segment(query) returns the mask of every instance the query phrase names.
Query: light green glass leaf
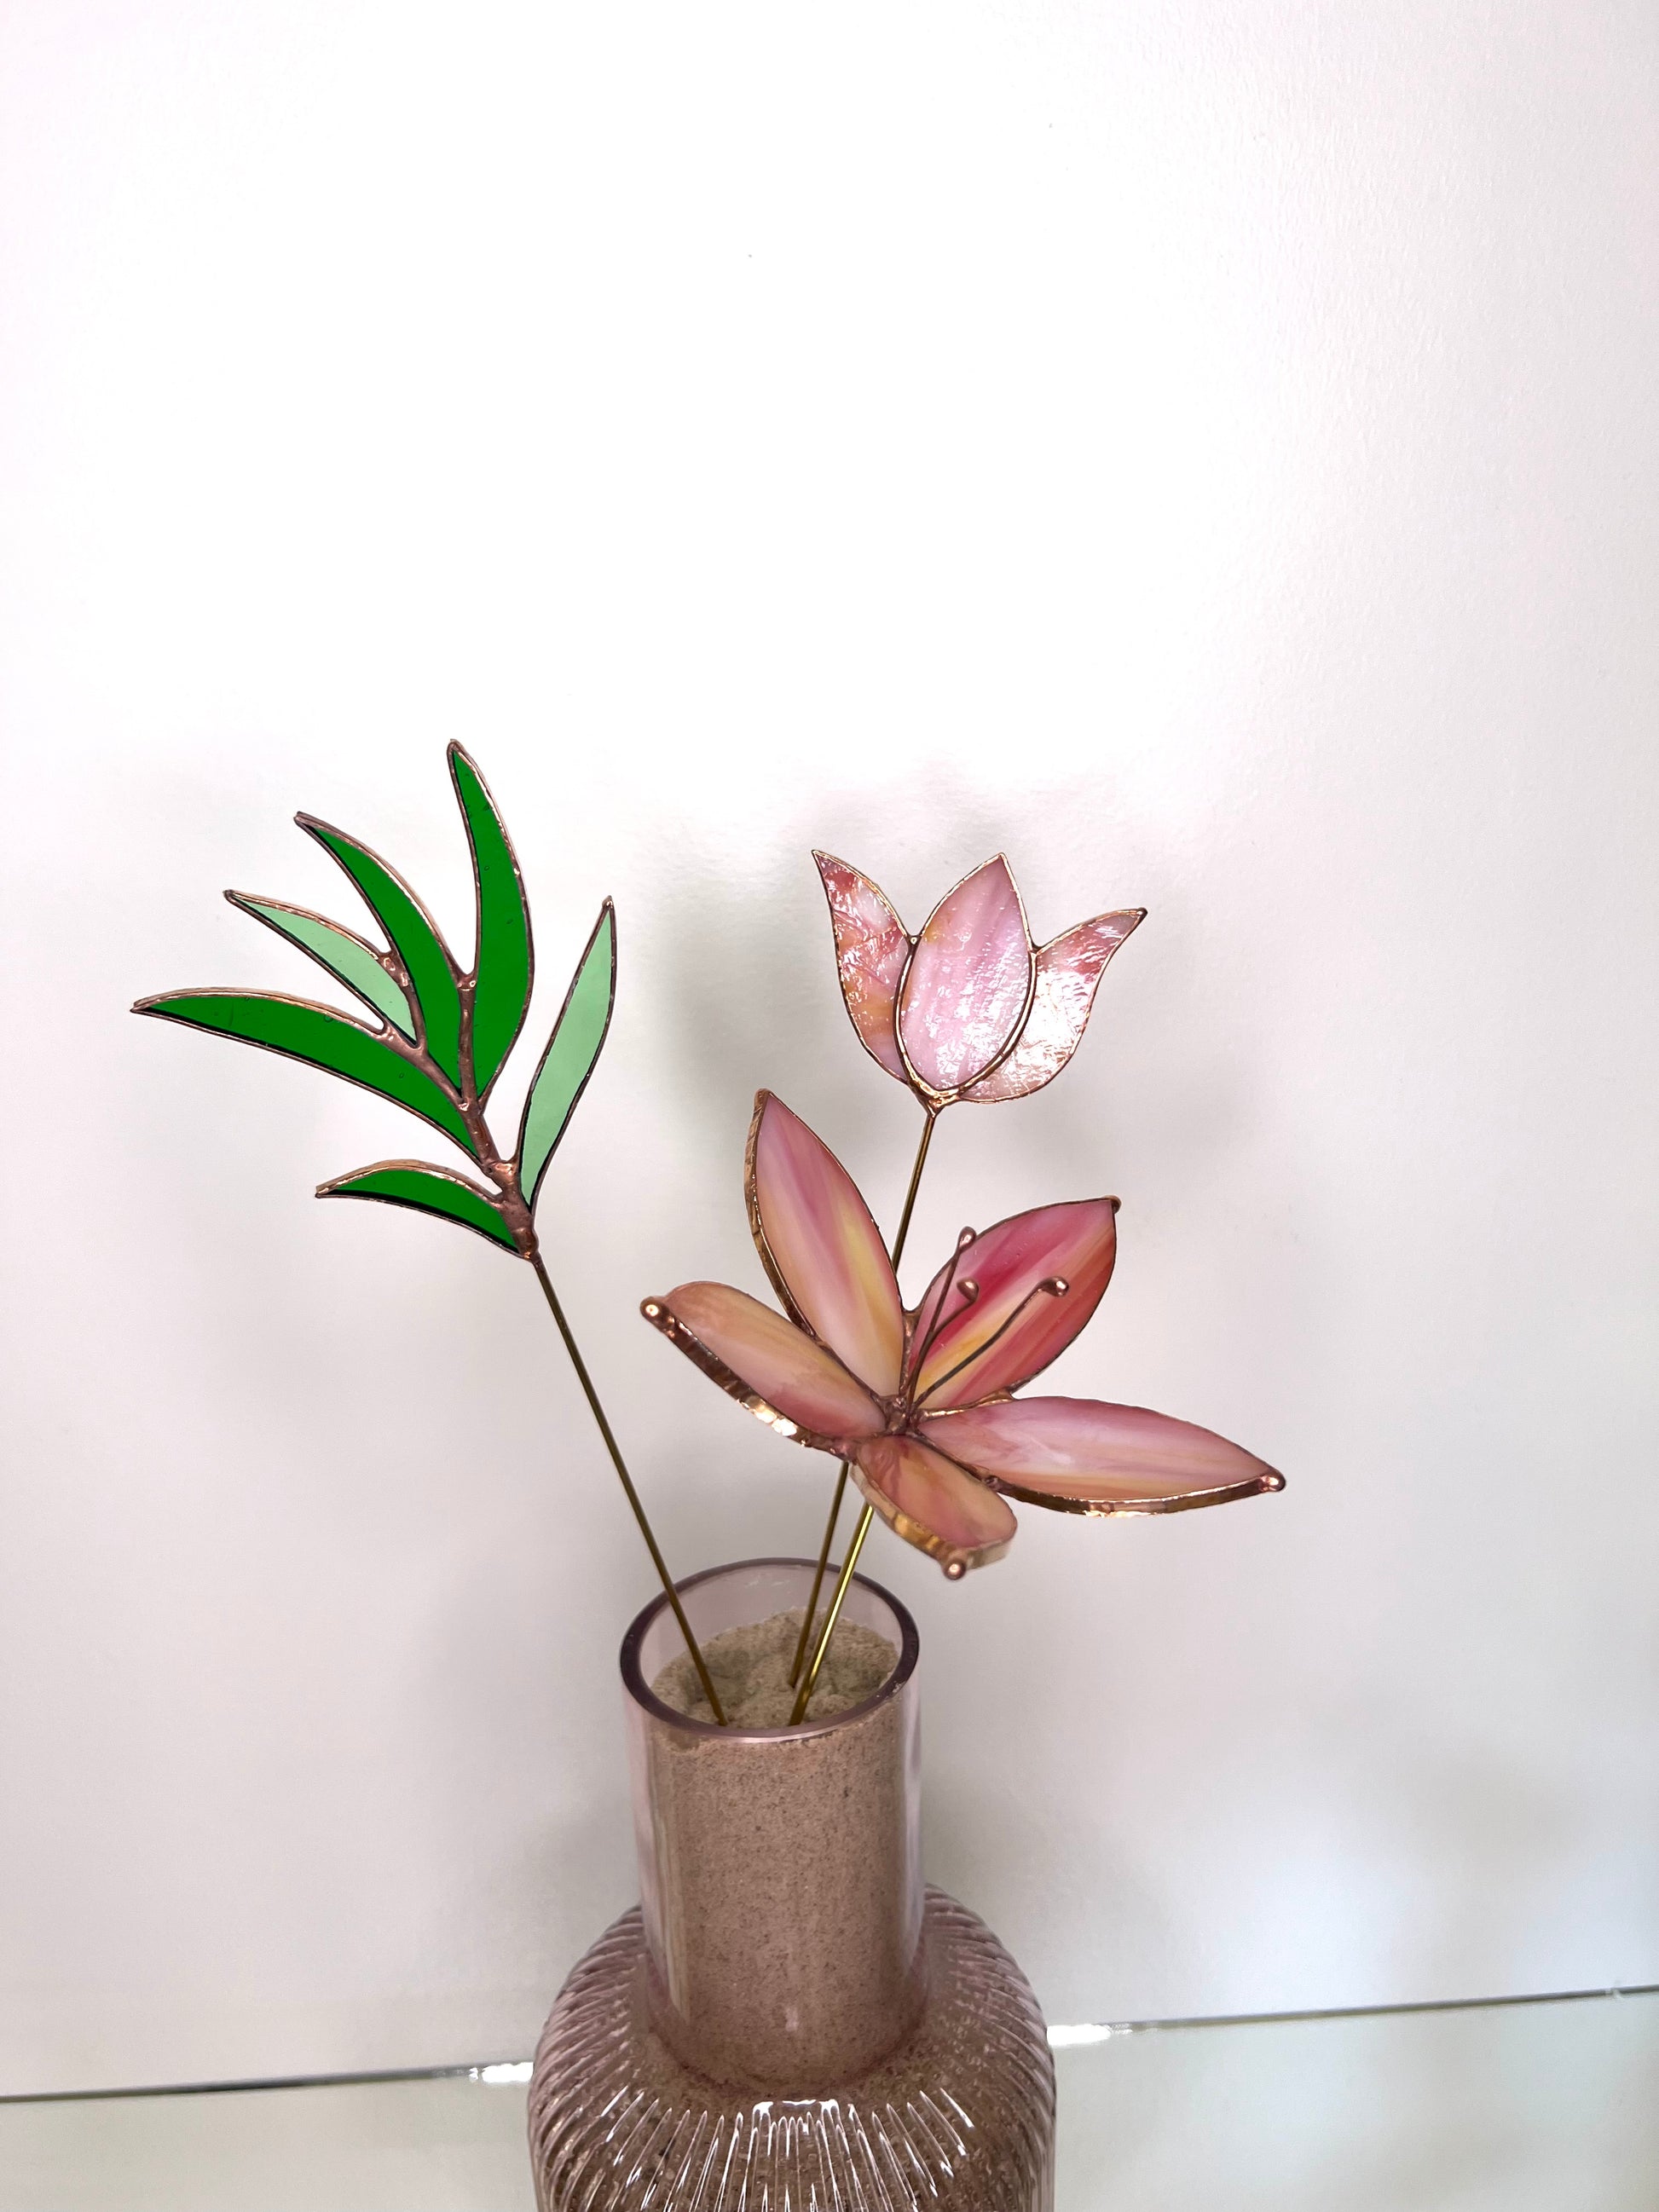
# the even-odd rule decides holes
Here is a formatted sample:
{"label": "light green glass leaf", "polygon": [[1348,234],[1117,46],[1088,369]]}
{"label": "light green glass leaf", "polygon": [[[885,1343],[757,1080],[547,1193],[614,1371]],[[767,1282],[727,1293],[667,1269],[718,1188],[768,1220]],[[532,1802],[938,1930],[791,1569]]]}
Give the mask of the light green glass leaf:
{"label": "light green glass leaf", "polygon": [[309,911],[228,890],[226,899],[303,950],[412,1042],[416,1034],[415,1020],[404,994],[392,979],[372,946],[354,933]]}
{"label": "light green glass leaf", "polygon": [[471,1152],[471,1141],[457,1106],[430,1077],[365,1025],[323,1006],[275,994],[208,989],[158,994],[136,1002],[133,1011],[230,1036],[335,1073],[416,1113]]}
{"label": "light green glass leaf", "polygon": [[519,1146],[520,1187],[527,1205],[534,1206],[542,1176],[596,1062],[606,1036],[615,996],[616,943],[613,905],[607,898],[571,984],[526,1100]]}
{"label": "light green glass leaf", "polygon": [[477,921],[471,1039],[474,1079],[479,1096],[487,1094],[521,1029],[530,1000],[533,962],[529,910],[516,859],[507,834],[475,763],[457,743],[448,746],[450,770],[465,823],[471,849],[477,899]]}
{"label": "light green glass leaf", "polygon": [[295,819],[327,849],[350,877],[376,916],[409,976],[414,998],[424,1026],[426,1047],[435,1062],[458,1089],[460,1085],[459,1048],[460,1006],[455,965],[434,923],[406,884],[378,856],[356,839],[303,812]]}
{"label": "light green glass leaf", "polygon": [[316,1195],[374,1199],[451,1219],[516,1254],[514,1237],[488,1193],[449,1170],[414,1161],[387,1161],[319,1185]]}

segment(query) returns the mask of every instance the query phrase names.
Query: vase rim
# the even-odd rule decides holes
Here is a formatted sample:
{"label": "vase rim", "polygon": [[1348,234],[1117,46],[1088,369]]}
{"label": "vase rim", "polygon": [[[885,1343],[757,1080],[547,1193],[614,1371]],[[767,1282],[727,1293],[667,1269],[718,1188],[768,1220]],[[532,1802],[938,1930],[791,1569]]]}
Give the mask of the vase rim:
{"label": "vase rim", "polygon": [[[626,1694],[653,1718],[696,1735],[741,1743],[802,1740],[824,1735],[865,1717],[896,1695],[912,1676],[920,1656],[919,1632],[909,1610],[885,1587],[856,1571],[851,1578],[890,1608],[899,1630],[899,1654],[895,1668],[874,1694],[858,1704],[831,1715],[779,1729],[740,1729],[695,1719],[659,1700],[644,1680],[639,1658],[645,1636],[668,1607],[666,1594],[659,1592],[640,1611],[624,1635],[619,1654],[620,1669]],[[682,1595],[705,1583],[748,1568],[799,1567],[811,1575],[817,1563],[787,1555],[769,1555],[725,1563],[677,1580],[675,1589]]]}

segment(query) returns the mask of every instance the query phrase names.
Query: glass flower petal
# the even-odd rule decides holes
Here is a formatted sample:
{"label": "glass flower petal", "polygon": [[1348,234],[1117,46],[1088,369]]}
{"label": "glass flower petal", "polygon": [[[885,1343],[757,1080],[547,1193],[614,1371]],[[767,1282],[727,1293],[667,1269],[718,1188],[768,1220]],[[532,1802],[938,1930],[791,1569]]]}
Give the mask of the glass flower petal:
{"label": "glass flower petal", "polygon": [[526,1097],[519,1137],[520,1187],[526,1200],[533,1209],[544,1173],[591,1077],[608,1034],[617,988],[617,937],[613,902],[607,897],[576,969]]}
{"label": "glass flower petal", "polygon": [[1005,1500],[933,1449],[906,1435],[878,1436],[858,1446],[853,1461],[854,1477],[865,1498],[895,1532],[935,1559],[952,1578],[1001,1557],[1016,1533],[1018,1522]]}
{"label": "glass flower petal", "polygon": [[445,1075],[459,1088],[461,1079],[459,1055],[461,1017],[457,968],[436,925],[408,884],[378,855],[358,840],[302,811],[295,816],[295,822],[327,850],[351,879],[380,923],[404,968],[422,1022],[426,1047]]}
{"label": "glass flower petal", "polygon": [[898,984],[910,951],[910,940],[890,901],[873,882],[842,860],[815,849],[813,856],[819,871],[832,920],[839,978],[848,1012],[864,1048],[889,1073],[906,1083],[909,1079],[896,1039],[896,1004]]}
{"label": "glass flower petal", "polygon": [[[1109,1281],[1115,1256],[1115,1200],[1104,1198],[1053,1204],[1001,1221],[957,1253],[930,1285],[919,1310],[912,1340],[921,1354],[915,1399],[924,1412],[962,1406],[1019,1386],[1058,1356],[1087,1323]],[[946,1317],[933,1332],[942,1301]]]}
{"label": "glass flower petal", "polygon": [[522,1028],[530,1000],[533,975],[533,952],[529,906],[511,840],[477,766],[458,742],[447,748],[448,765],[469,838],[475,886],[476,934],[473,969],[474,983],[471,1039],[476,1085],[480,1095],[487,1095]]}
{"label": "glass flower petal", "polygon": [[412,1043],[418,1027],[406,997],[373,946],[351,932],[309,910],[228,890],[225,895],[228,902],[301,948]]}
{"label": "glass flower petal", "polygon": [[1255,1455],[1206,1429],[1143,1408],[1061,1396],[997,1402],[920,1417],[918,1426],[937,1449],[1028,1502],[1089,1514],[1178,1510],[1281,1489],[1284,1478]]}
{"label": "glass flower petal", "polygon": [[701,1368],[760,1418],[792,1437],[827,1449],[878,1433],[884,1425],[883,1412],[835,1357],[787,1319],[738,1289],[712,1282],[684,1284],[664,1298],[645,1301],[641,1312]]}
{"label": "glass flower petal", "polygon": [[1100,978],[1109,958],[1145,917],[1145,908],[1110,913],[1084,922],[1036,951],[1035,965],[1035,988],[1030,1016],[1012,1052],[963,1095],[975,1103],[998,1103],[1028,1095],[1051,1081],[1072,1056],[1082,1037]]}
{"label": "glass flower petal", "polygon": [[486,1190],[451,1170],[410,1160],[391,1160],[332,1179],[319,1186],[315,1195],[374,1200],[449,1219],[470,1229],[510,1252],[517,1252],[518,1245],[495,1199]]}
{"label": "glass flower petal", "polygon": [[158,994],[136,1001],[133,1011],[234,1036],[338,1075],[411,1110],[449,1136],[471,1157],[472,1139],[453,1096],[416,1061],[385,1041],[384,1034],[323,1005],[278,994],[212,988]]}
{"label": "glass flower petal", "polygon": [[786,1305],[872,1391],[890,1396],[899,1386],[904,1341],[903,1316],[897,1284],[881,1235],[852,1178],[812,1131],[771,1093],[759,1092],[749,1139],[746,1184],[751,1229],[769,1274]]}
{"label": "glass flower petal", "polygon": [[934,908],[918,939],[899,993],[898,1032],[903,1054],[920,1083],[937,1097],[952,1097],[983,1075],[1017,1034],[1025,1018],[1033,990],[1034,956],[1018,894],[1006,861],[1000,854],[964,879]]}

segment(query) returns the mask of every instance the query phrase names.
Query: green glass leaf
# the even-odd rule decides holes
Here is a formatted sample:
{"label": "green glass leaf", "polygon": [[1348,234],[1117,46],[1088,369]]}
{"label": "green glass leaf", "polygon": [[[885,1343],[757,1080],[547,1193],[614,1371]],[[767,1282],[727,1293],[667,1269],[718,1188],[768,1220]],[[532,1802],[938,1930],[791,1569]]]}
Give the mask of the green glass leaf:
{"label": "green glass leaf", "polygon": [[526,1099],[519,1145],[520,1187],[527,1205],[534,1206],[542,1176],[596,1063],[607,1032],[615,996],[616,943],[613,905],[607,898],[568,990]]}
{"label": "green glass leaf", "polygon": [[228,890],[226,899],[301,948],[412,1042],[416,1035],[415,1019],[406,998],[372,946],[354,933],[309,911]]}
{"label": "green glass leaf", "polygon": [[460,1004],[454,963],[434,923],[406,884],[380,858],[352,837],[303,812],[295,817],[297,823],[328,850],[349,876],[376,916],[409,976],[414,999],[423,1024],[427,1049],[441,1069],[459,1089],[461,1082],[459,1060]]}
{"label": "green glass leaf", "polygon": [[530,915],[517,862],[508,836],[476,765],[458,743],[447,748],[450,770],[465,819],[471,850],[476,890],[477,920],[471,1039],[474,1079],[480,1097],[487,1094],[520,1031],[529,1004],[533,968]]}
{"label": "green glass leaf", "polygon": [[230,1036],[337,1074],[416,1113],[471,1152],[471,1139],[457,1106],[429,1076],[364,1024],[322,1006],[276,994],[208,989],[158,994],[136,1002],[133,1011]]}
{"label": "green glass leaf", "polygon": [[450,1170],[413,1161],[388,1161],[319,1185],[318,1197],[338,1196],[379,1200],[453,1220],[516,1254],[514,1237],[488,1193]]}

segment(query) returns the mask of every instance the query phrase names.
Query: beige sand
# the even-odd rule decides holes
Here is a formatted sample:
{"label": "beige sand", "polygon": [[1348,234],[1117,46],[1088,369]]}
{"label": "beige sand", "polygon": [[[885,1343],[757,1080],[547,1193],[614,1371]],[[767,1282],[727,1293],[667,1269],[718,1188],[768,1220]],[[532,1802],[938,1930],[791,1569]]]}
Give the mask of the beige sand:
{"label": "beige sand", "polygon": [[[703,1655],[730,1724],[742,1729],[787,1728],[798,1690],[788,1680],[802,1621],[802,1610],[797,1608],[724,1632],[702,1644]],[[861,1704],[878,1692],[897,1666],[896,1646],[877,1632],[842,1620],[830,1641],[806,1717],[818,1721]],[[665,1667],[651,1686],[654,1696],[674,1710],[705,1723],[714,1718],[689,1656],[684,1653]]]}
{"label": "beige sand", "polygon": [[[686,1728],[637,1704],[629,1710],[642,1890],[649,1941],[652,2021],[682,2062],[714,2078],[784,2093],[860,2073],[909,2031],[923,2000],[918,1948],[921,1901],[915,1812],[915,1677],[890,1697],[876,1694],[897,1668],[895,1644],[878,1631],[842,1620],[830,1649],[830,1696],[842,1709],[825,1715],[815,1703],[811,1727],[787,1727],[793,1694],[786,1680],[802,1619],[798,1607],[705,1637],[702,1647],[736,1726]],[[663,1705],[702,1711],[689,1660],[683,1657],[655,1678]]]}

